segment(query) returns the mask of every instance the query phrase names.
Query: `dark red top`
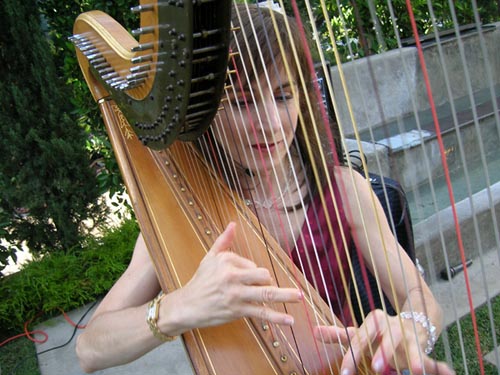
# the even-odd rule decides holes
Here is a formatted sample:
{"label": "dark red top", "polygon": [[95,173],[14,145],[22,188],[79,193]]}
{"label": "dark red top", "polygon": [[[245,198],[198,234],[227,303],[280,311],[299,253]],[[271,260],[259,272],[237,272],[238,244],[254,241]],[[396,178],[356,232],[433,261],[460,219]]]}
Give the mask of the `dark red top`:
{"label": "dark red top", "polygon": [[[344,287],[341,276],[341,269],[348,285],[350,281],[350,274],[347,260],[348,252],[343,244],[351,244],[351,235],[338,190],[334,183],[334,195],[327,187],[323,190],[325,202],[324,206],[318,193],[308,208],[306,218],[302,228],[301,235],[292,254],[293,261],[304,273],[309,282],[315,287],[326,302],[331,304],[333,311],[344,325],[352,325],[352,319],[346,308],[346,294],[348,290]],[[339,215],[336,214],[334,199],[337,203]],[[328,224],[328,218],[331,224],[331,231]]]}

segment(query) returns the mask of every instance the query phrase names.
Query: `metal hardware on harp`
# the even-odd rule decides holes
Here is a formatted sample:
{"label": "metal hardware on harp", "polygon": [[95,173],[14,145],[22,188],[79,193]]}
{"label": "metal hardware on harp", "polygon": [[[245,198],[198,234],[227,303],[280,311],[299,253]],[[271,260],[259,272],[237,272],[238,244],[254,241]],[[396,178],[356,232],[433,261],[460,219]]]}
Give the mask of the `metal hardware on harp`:
{"label": "metal hardware on harp", "polygon": [[[228,49],[230,2],[226,1],[195,2],[183,1],[157,3],[151,2],[131,9],[141,14],[141,27],[132,31],[132,35],[140,37],[138,42],[119,24],[102,12],[94,11],[82,14],[75,22],[74,35],[71,39],[77,48],[80,63],[87,78],[96,81],[94,86],[100,86],[119,105],[142,142],[155,149],[167,148],[175,139],[194,140],[206,130],[217,109],[226,75]],[[217,17],[199,17],[198,14],[217,14]],[[94,89],[93,96],[103,96]]]}

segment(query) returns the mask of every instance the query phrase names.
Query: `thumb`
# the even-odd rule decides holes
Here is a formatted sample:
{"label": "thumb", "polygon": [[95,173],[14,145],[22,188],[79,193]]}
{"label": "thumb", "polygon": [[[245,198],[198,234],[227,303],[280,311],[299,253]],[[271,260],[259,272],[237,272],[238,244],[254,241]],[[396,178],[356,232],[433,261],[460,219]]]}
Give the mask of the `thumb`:
{"label": "thumb", "polygon": [[210,249],[209,254],[216,255],[224,251],[228,251],[232,245],[235,236],[236,228],[236,223],[230,222],[227,226],[223,233],[220,234]]}
{"label": "thumb", "polygon": [[353,335],[357,332],[355,327],[318,326],[314,328],[314,335],[317,340],[329,343],[337,343],[348,344]]}

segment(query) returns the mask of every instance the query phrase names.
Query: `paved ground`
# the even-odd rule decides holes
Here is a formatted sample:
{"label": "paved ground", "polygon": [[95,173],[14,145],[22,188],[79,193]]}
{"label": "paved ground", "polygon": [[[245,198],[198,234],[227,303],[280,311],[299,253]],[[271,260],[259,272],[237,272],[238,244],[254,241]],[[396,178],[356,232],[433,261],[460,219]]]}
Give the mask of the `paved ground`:
{"label": "paved ground", "polygon": [[[100,375],[135,375],[140,374],[149,375],[187,375],[193,374],[181,340],[177,340],[159,347],[140,359],[127,365],[100,371],[93,373]],[[39,366],[42,375],[83,375],[84,373],[79,366],[75,351],[76,338],[82,331],[78,329],[76,334],[69,344],[61,348],[38,355]],[[36,345],[38,353],[63,344],[67,342],[74,332],[74,328],[65,320],[63,316],[59,316],[48,321],[35,328],[45,331],[50,336],[46,343]],[[67,314],[75,323],[93,306],[90,304]],[[88,321],[94,308],[80,324],[84,324]]]}
{"label": "paved ground", "polygon": [[[124,375],[132,374],[163,375],[192,375],[192,371],[184,350],[181,339],[159,347],[142,358],[128,365],[97,372],[94,374],[103,375],[119,374]],[[483,257],[482,262],[475,260],[468,270],[474,306],[479,306],[486,301],[487,296],[491,297],[500,294],[500,280],[498,273],[500,269],[498,252],[490,252]],[[450,324],[469,311],[469,302],[466,291],[463,273],[456,276],[451,282],[440,281],[432,285],[432,289],[445,310],[446,324]],[[38,355],[39,364],[42,375],[82,375],[75,353],[75,337],[69,344],[61,348]],[[37,344],[37,353],[66,343],[75,329],[61,316],[39,325],[36,329],[44,330],[50,337],[45,344]],[[77,322],[90,307],[90,305],[68,313],[73,321]],[[488,353],[485,358],[500,367],[498,348],[496,352]],[[90,312],[81,323],[84,324],[90,318]],[[82,331],[78,330],[77,335]]]}

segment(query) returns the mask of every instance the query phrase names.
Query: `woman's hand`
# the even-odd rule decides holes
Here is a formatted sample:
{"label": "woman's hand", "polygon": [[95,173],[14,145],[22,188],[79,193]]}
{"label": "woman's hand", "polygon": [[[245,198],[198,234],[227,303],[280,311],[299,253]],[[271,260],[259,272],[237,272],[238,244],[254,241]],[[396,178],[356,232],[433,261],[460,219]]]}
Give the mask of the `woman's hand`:
{"label": "woman's hand", "polygon": [[402,320],[397,316],[389,316],[381,310],[375,310],[368,314],[362,325],[358,328],[354,327],[343,328],[330,326],[320,326],[315,329],[315,337],[323,342],[340,343],[348,348],[342,362],[341,371],[342,375],[356,374],[356,364],[362,363],[362,358],[371,358],[371,369],[377,373],[382,373],[388,369],[410,369],[412,374],[418,375],[425,374],[454,375],[454,371],[450,369],[446,363],[437,361],[427,356],[422,348],[426,345],[427,335],[426,331],[417,323],[419,337],[416,341],[413,320]]}
{"label": "woman's hand", "polygon": [[178,334],[190,329],[218,325],[243,317],[251,317],[278,324],[293,325],[293,316],[274,310],[272,302],[298,302],[301,298],[301,293],[298,289],[273,287],[273,281],[267,269],[257,267],[255,263],[248,259],[229,251],[234,238],[236,225],[232,222],[222,234],[218,237],[213,246],[204,258],[191,280],[182,288],[170,294],[165,302],[166,313],[175,311],[175,324],[178,328],[182,327],[182,332],[165,331],[171,334]]}

